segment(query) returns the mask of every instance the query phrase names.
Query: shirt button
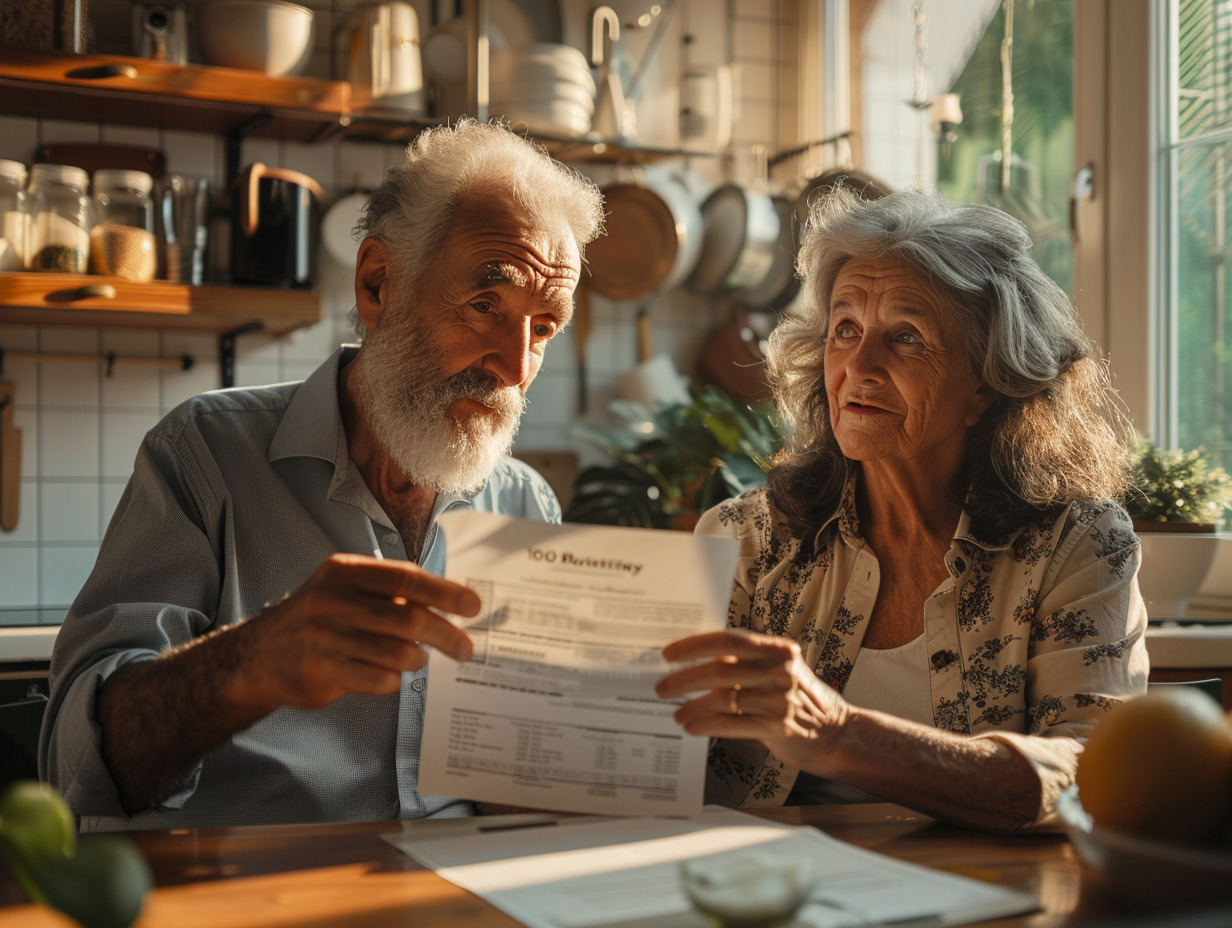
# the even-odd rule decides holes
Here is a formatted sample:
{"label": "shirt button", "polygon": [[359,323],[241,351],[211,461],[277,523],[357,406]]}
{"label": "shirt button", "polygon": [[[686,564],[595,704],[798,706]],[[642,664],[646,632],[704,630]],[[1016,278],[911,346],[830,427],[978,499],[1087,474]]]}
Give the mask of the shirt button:
{"label": "shirt button", "polygon": [[424,691],[426,683],[423,677],[419,677],[412,680],[411,685],[412,690],[421,693]]}
{"label": "shirt button", "polygon": [[934,653],[930,658],[930,663],[935,670],[939,670],[943,669],[954,661],[957,656],[952,651],[946,650],[941,650]]}
{"label": "shirt button", "polygon": [[395,545],[399,543],[400,539],[398,535],[394,533],[390,533],[385,536],[384,540],[386,544],[391,545]]}

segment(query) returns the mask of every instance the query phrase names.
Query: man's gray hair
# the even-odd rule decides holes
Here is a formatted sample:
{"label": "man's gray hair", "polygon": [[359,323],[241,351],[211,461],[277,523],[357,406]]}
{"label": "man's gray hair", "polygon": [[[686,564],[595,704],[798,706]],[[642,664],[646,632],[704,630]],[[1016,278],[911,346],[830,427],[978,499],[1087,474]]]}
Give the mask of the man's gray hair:
{"label": "man's gray hair", "polygon": [[563,219],[572,232],[580,252],[603,231],[603,199],[596,185],[577,171],[554,160],[541,145],[523,138],[501,123],[464,118],[453,124],[425,129],[407,146],[405,161],[390,169],[379,187],[372,194],[355,229],[357,237],[373,236],[386,244],[412,288],[438,254],[447,237],[459,202],[467,195],[506,196],[533,221],[554,224]]}
{"label": "man's gray hair", "polygon": [[867,201],[843,186],[813,204],[796,266],[806,284],[802,307],[778,326],[771,338],[768,360],[777,403],[791,431],[789,454],[808,458],[818,455],[836,464],[837,445],[831,432],[824,378],[824,359],[833,286],[842,267],[852,258],[891,258],[934,288],[958,317],[974,377],[999,397],[973,432],[968,464],[977,475],[986,463],[1017,503],[1040,508],[1075,499],[1097,502],[1124,491],[1127,424],[1108,377],[1064,290],[1046,275],[1031,257],[1032,241],[1024,225],[999,209],[981,205],[950,206],[936,193],[909,188]]}

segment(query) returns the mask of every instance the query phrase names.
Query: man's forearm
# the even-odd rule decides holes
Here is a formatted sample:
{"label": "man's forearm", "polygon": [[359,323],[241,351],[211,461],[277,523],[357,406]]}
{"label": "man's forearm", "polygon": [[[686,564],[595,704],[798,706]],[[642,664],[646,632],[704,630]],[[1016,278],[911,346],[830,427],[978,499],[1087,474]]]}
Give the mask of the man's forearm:
{"label": "man's forearm", "polygon": [[212,747],[266,715],[272,708],[241,707],[228,697],[234,677],[244,672],[245,628],[241,624],[214,633],[153,660],[130,665],[110,676],[97,695],[97,717],[102,730],[102,755],[119,790],[121,804],[129,814],[155,806],[168,796]]}

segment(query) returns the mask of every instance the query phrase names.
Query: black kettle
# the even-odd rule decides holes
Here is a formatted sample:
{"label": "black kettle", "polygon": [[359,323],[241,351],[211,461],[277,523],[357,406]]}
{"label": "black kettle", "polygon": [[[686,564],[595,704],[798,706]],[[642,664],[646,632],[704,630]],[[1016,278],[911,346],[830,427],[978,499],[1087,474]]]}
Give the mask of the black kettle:
{"label": "black kettle", "polygon": [[234,283],[306,288],[313,286],[317,242],[319,237],[320,207],[323,191],[316,181],[304,174],[287,169],[271,168],[259,161],[248,166],[235,181],[232,192],[231,253],[231,278]]}

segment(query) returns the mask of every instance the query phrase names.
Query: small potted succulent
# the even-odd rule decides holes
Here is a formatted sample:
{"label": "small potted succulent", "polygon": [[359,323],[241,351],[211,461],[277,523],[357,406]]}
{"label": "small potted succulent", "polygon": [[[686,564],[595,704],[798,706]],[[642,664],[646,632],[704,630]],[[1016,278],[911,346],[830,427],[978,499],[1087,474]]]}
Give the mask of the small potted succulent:
{"label": "small potted succulent", "polygon": [[1134,528],[1142,542],[1142,562],[1137,579],[1152,620],[1185,618],[1190,601],[1205,580],[1217,552],[1219,537],[1216,533],[1225,520],[1232,505],[1232,478],[1220,467],[1210,463],[1203,448],[1189,450],[1163,449],[1143,438],[1135,447],[1132,484],[1124,503],[1134,522]]}
{"label": "small potted succulent", "polygon": [[1232,479],[1222,468],[1209,463],[1203,448],[1186,451],[1161,449],[1150,440],[1142,439],[1135,448],[1132,485],[1125,504],[1139,532],[1169,530],[1211,533],[1222,523],[1232,504]]}

